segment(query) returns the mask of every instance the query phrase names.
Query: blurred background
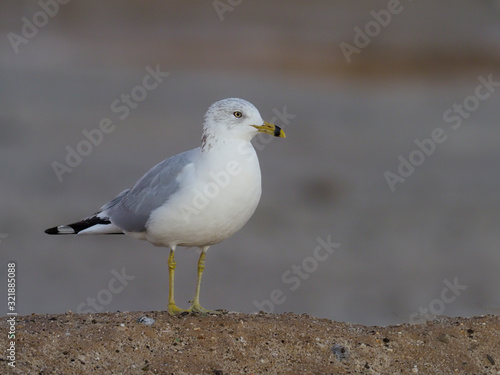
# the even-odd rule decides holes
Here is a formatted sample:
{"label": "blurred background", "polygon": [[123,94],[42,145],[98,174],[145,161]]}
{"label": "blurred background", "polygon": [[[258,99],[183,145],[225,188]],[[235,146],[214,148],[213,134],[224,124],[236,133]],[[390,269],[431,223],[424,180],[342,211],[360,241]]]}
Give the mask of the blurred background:
{"label": "blurred background", "polygon": [[[265,311],[304,313],[333,320],[380,325],[408,322],[420,311],[455,316],[500,313],[500,217],[499,130],[500,84],[480,82],[500,82],[500,1],[473,0],[413,1],[189,1],[64,1],[2,1],[0,7],[0,162],[1,190],[0,237],[1,275],[6,275],[8,261],[17,261],[17,303],[19,314],[88,311],[165,310],[168,292],[167,250],[123,236],[48,236],[42,232],[50,226],[72,222],[94,212],[163,159],[199,145],[203,115],[210,104],[225,97],[243,97],[257,106],[263,118],[286,128],[286,140],[256,140],[263,177],[263,196],[254,217],[238,234],[209,249],[200,300],[205,307],[245,312]],[[183,308],[193,296],[196,277],[197,249],[177,250],[176,301]],[[447,140],[435,145],[434,152],[419,159],[417,142],[428,138],[440,127]],[[89,149],[83,130],[90,132],[108,117],[114,129]],[[319,238],[341,244],[326,260],[313,260]],[[152,90],[140,89],[148,68],[170,73]],[[396,175],[412,169],[399,166],[411,157],[418,166],[389,186],[386,172]],[[118,272],[128,275],[115,292],[109,285]],[[66,163],[68,149],[84,154],[70,166]],[[0,279],[1,296],[6,296],[6,277]],[[138,97],[126,105],[122,94]],[[282,291],[279,299],[270,300],[275,289]],[[97,307],[90,307],[88,298],[96,300]],[[66,168],[57,176],[54,166]]]}

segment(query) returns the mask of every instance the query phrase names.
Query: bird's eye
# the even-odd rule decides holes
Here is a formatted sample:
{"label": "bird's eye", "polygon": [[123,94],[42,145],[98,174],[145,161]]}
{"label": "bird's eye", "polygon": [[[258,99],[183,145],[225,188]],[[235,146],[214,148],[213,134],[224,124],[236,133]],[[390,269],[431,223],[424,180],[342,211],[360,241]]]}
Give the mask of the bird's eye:
{"label": "bird's eye", "polygon": [[242,113],[240,111],[237,111],[233,112],[233,114],[236,118],[240,118],[242,117]]}

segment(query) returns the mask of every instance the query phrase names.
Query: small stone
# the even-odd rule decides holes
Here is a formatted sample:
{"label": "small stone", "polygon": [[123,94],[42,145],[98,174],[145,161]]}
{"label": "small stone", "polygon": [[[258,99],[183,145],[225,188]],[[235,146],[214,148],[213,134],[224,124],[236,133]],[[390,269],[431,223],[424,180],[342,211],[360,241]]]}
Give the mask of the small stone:
{"label": "small stone", "polygon": [[491,355],[487,354],[486,357],[491,364],[494,365],[495,365],[495,361],[492,357]]}
{"label": "small stone", "polygon": [[155,322],[156,321],[152,318],[146,317],[148,316],[144,316],[138,319],[137,320],[138,323],[143,324],[150,326],[154,324]]}
{"label": "small stone", "polygon": [[480,345],[476,342],[477,343],[472,343],[468,349],[468,350],[472,351],[478,348],[479,346]]}
{"label": "small stone", "polygon": [[446,334],[442,334],[437,337],[437,340],[443,343],[448,344],[449,342],[449,336]]}
{"label": "small stone", "polygon": [[331,349],[332,351],[335,355],[338,360],[346,359],[349,358],[349,353],[348,349],[343,346],[339,344],[335,344]]}

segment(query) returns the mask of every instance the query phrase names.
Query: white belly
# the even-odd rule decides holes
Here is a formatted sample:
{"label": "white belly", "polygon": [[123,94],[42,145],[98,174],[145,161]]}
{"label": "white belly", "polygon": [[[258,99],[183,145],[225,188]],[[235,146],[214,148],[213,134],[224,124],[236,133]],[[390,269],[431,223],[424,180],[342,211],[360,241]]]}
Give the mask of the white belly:
{"label": "white belly", "polygon": [[206,168],[206,164],[201,164],[197,169],[193,166],[183,171],[182,182],[179,191],[175,193],[167,203],[153,212],[147,224],[147,230],[146,239],[158,246],[209,246],[220,242],[229,237],[244,226],[253,214],[258,204],[261,194],[261,177],[259,164],[255,152],[252,147],[252,154],[237,152],[230,155],[225,154],[223,158],[208,160],[211,168]]}

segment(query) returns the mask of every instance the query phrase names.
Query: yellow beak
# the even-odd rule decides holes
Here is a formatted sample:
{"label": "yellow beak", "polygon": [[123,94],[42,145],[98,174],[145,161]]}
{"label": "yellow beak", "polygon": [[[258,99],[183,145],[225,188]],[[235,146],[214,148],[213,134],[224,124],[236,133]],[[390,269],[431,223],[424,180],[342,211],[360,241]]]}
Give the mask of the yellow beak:
{"label": "yellow beak", "polygon": [[264,125],[259,126],[255,125],[251,125],[258,130],[258,132],[274,135],[276,137],[280,137],[285,138],[285,134],[282,129],[278,126],[264,121]]}

